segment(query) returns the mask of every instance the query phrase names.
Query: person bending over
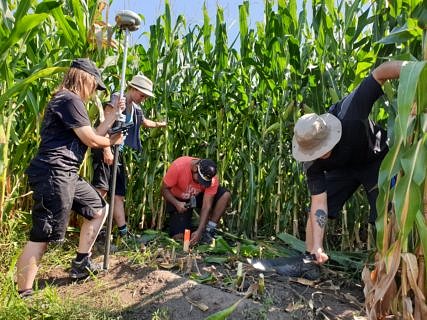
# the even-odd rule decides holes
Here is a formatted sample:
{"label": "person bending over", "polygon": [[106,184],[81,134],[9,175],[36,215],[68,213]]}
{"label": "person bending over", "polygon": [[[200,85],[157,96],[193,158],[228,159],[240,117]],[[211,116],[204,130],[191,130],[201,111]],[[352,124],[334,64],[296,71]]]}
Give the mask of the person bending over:
{"label": "person bending over", "polygon": [[[166,173],[163,179],[161,190],[162,195],[166,202],[166,210],[169,215],[170,236],[176,239],[182,239],[185,228],[193,231],[191,236],[190,245],[196,245],[199,241],[202,243],[211,243],[215,235],[217,225],[231,201],[231,193],[225,188],[220,186],[217,175],[217,167],[215,162],[209,159],[203,159],[187,156],[182,156],[173,161]],[[200,220],[197,228],[193,228],[192,223],[192,216],[193,208],[200,209]]]}
{"label": "person bending over", "polygon": [[377,216],[376,207],[376,201],[378,194],[378,188],[377,184],[380,165],[388,150],[386,131],[379,127],[368,118],[374,104],[383,94],[382,86],[386,80],[399,78],[403,61],[390,61],[381,64],[366,77],[354,91],[337,103],[331,106],[327,113],[319,115],[313,113],[304,115],[297,121],[294,128],[293,145],[293,157],[298,161],[303,162],[303,166],[307,179],[308,188],[311,194],[311,207],[306,228],[306,250],[314,256],[317,264],[323,264],[329,259],[323,247],[324,234],[328,218],[336,218],[345,203],[358,188],[362,184],[369,202],[370,208],[369,223],[374,224]]}

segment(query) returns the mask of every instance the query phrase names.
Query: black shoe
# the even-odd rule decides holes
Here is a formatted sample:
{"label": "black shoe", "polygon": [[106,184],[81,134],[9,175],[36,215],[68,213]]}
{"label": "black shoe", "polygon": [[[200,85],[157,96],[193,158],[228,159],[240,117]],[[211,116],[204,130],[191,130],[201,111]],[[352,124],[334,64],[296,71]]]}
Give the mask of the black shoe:
{"label": "black shoe", "polygon": [[76,262],[78,261],[74,260],[73,259],[70,273],[70,277],[73,279],[78,280],[86,278],[91,275],[95,275],[99,273],[102,269],[103,268],[99,265],[95,264],[91,261],[90,257],[86,257],[81,260],[82,261]]}
{"label": "black shoe", "polygon": [[317,280],[320,276],[320,270],[319,266],[315,262],[315,256],[311,254],[303,254],[298,256],[294,257],[283,258],[283,257],[272,259],[248,259],[248,263],[249,263],[256,269],[263,271],[274,271],[281,275],[291,277],[300,277],[305,278],[309,280]]}
{"label": "black shoe", "polygon": [[101,244],[105,243],[106,237],[106,231],[104,227],[103,229],[101,229],[96,239],[96,243],[101,243]]}
{"label": "black shoe", "polygon": [[273,267],[277,273],[284,276],[304,278],[310,280],[315,280],[319,279],[320,275],[320,267],[315,263],[316,259],[315,255],[311,254],[304,254],[297,257],[288,258],[288,261],[284,264]]}
{"label": "black shoe", "polygon": [[26,289],[28,290],[19,291],[18,293],[21,299],[25,299],[32,296],[34,293],[35,292],[31,289]]}
{"label": "black shoe", "polygon": [[250,264],[256,269],[262,271],[270,272],[274,272],[275,271],[275,267],[286,264],[288,263],[290,258],[278,257],[280,258],[264,259],[258,259],[248,258],[247,261]]}
{"label": "black shoe", "polygon": [[200,244],[206,244],[211,245],[215,238],[215,234],[214,232],[205,230],[206,231],[203,231],[202,235],[199,241]]}

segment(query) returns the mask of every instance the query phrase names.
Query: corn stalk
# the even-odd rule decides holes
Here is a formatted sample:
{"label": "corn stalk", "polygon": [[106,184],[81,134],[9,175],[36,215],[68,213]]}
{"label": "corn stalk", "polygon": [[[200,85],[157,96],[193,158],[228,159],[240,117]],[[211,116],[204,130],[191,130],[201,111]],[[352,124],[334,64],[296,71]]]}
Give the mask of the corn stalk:
{"label": "corn stalk", "polygon": [[[374,270],[370,272],[368,268],[364,268],[363,275],[365,286],[366,306],[369,319],[383,319],[391,314],[400,316],[404,319],[424,320],[427,316],[426,291],[427,292],[425,257],[427,253],[427,221],[424,214],[426,210],[425,197],[426,193],[427,143],[427,61],[408,62],[401,70],[397,100],[397,114],[395,118],[393,137],[393,144],[381,167],[379,179],[380,194],[377,204],[379,215],[377,222],[377,245],[378,251]],[[417,27],[426,25],[426,6],[420,5],[414,14],[418,13],[419,22],[409,19],[405,27],[383,39],[382,43],[405,43],[408,36],[426,38],[426,31]],[[390,189],[391,181],[397,175],[396,185]],[[423,40],[423,57],[425,60],[425,40]]]}

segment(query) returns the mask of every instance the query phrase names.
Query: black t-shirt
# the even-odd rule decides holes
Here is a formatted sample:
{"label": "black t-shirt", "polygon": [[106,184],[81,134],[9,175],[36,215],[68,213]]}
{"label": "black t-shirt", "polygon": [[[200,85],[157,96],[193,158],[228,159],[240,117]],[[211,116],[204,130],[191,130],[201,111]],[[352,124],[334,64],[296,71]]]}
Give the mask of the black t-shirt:
{"label": "black t-shirt", "polygon": [[87,126],[91,126],[87,111],[80,97],[77,95],[67,90],[61,90],[51,100],[47,106],[42,124],[41,133],[41,141],[37,155],[31,162],[29,167],[27,173],[31,174],[48,168],[72,171],[78,171],[84,157],[87,147],[78,137],[72,129]]}
{"label": "black t-shirt", "polygon": [[384,94],[379,83],[370,75],[351,93],[339,102],[331,107],[328,111],[340,119],[342,126],[342,135],[340,140],[332,150],[330,157],[326,159],[317,159],[303,164],[307,177],[308,187],[312,195],[320,194],[326,191],[326,184],[325,173],[334,169],[351,168],[355,169],[364,167],[384,157],[388,150],[387,143],[387,135],[385,131],[371,122],[368,118],[370,112],[376,100]]}

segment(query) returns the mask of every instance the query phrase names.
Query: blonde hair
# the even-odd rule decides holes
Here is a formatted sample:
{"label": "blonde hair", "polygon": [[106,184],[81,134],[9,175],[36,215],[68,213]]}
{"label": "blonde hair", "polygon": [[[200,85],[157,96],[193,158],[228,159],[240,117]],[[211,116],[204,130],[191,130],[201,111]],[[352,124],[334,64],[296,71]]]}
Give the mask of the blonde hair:
{"label": "blonde hair", "polygon": [[81,99],[85,102],[89,100],[91,96],[95,93],[97,86],[96,80],[94,76],[84,71],[77,68],[71,67],[65,76],[62,83],[57,91],[57,92],[63,89],[66,89],[80,96]]}

